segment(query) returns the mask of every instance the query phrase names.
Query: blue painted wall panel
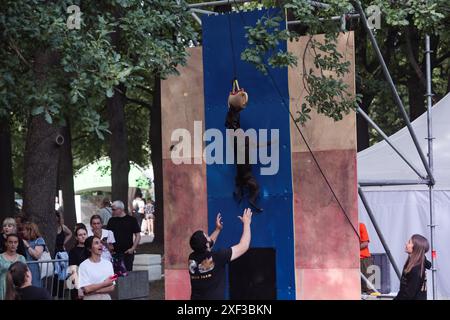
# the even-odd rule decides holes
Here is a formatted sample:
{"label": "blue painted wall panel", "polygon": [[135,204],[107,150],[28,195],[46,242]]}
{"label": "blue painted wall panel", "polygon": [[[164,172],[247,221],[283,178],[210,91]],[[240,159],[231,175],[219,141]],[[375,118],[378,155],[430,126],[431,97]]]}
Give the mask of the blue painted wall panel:
{"label": "blue painted wall panel", "polygon": [[[230,40],[230,20],[231,26],[237,75],[240,85],[249,93],[249,103],[246,109],[241,112],[241,127],[245,130],[250,128],[259,129],[279,129],[279,142],[275,141],[272,147],[279,147],[279,172],[274,176],[260,176],[260,164],[253,165],[253,173],[261,188],[258,202],[264,209],[264,213],[254,214],[252,222],[252,238],[251,247],[273,247],[276,251],[277,299],[295,299],[295,276],[293,226],[293,207],[289,115],[271,79],[258,71],[251,65],[240,60],[240,53],[247,47],[244,25],[253,25],[267,10],[249,12],[215,16],[203,16],[203,54],[204,76],[205,118],[205,129],[213,128],[221,130],[225,138],[225,119],[227,111],[227,100],[233,77],[233,62]],[[207,166],[208,222],[210,231],[214,230],[216,213],[222,212],[224,227],[216,245],[218,247],[229,247],[239,242],[243,226],[237,217],[249,203],[245,199],[240,205],[233,199],[234,181],[237,166],[233,164],[213,164]],[[289,101],[288,86],[288,74],[286,68],[271,69],[271,76],[281,90],[285,102]],[[286,43],[281,43],[277,49],[286,50]]]}

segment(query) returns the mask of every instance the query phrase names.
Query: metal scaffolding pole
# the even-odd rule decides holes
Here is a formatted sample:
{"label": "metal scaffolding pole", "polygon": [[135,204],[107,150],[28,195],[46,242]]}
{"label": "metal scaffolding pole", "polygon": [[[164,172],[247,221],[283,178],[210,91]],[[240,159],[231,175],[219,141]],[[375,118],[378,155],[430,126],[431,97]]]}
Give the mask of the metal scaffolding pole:
{"label": "metal scaffolding pole", "polygon": [[[330,21],[328,20],[337,21],[342,20],[343,17],[341,16],[332,16],[334,17],[326,18],[319,18],[320,21]],[[359,18],[359,14],[348,14],[343,16],[347,19],[355,19]],[[295,25],[305,23],[299,20],[292,20],[287,22],[287,25]]]}
{"label": "metal scaffolding pole", "polygon": [[374,227],[386,253],[399,279],[401,278],[401,274],[387,244],[381,231],[374,216],[361,187],[358,187],[358,193]]}
{"label": "metal scaffolding pole", "polygon": [[[427,134],[428,146],[428,156],[429,166],[432,173],[433,170],[433,147],[432,126],[432,116],[431,112],[432,106],[431,72],[430,49],[430,38],[428,34],[425,36],[426,60],[426,68],[427,90],[426,96],[427,98],[427,124],[428,130]],[[432,278],[432,286],[433,300],[437,299],[436,298],[436,274],[435,261],[434,238],[435,229],[436,225],[434,223],[434,194],[433,185],[429,185],[429,193],[430,215],[430,244],[431,248]]]}
{"label": "metal scaffolding pole", "polygon": [[201,19],[199,18],[195,12],[191,12],[191,14],[196,21],[201,27],[202,24]]}
{"label": "metal scaffolding pole", "polygon": [[379,292],[375,286],[374,286],[370,280],[369,281],[361,271],[360,273],[361,279],[366,283],[368,287],[374,291],[374,292],[379,293]]}
{"label": "metal scaffolding pole", "polygon": [[406,163],[421,179],[426,179],[412,163],[404,156],[401,153],[391,142],[389,138],[378,126],[364,111],[364,110],[359,107],[358,106],[357,112],[375,129],[383,138],[392,148]]}
{"label": "metal scaffolding pole", "polygon": [[250,2],[250,0],[222,0],[218,1],[204,2],[199,3],[189,4],[188,7],[193,8],[197,8],[209,6],[218,6],[231,4],[236,4],[241,3]]}
{"label": "metal scaffolding pole", "polygon": [[[254,2],[251,0],[218,0],[220,1],[203,2],[199,3],[189,4],[188,7],[193,8],[197,8],[211,6],[231,5],[236,4],[250,2]],[[323,8],[329,8],[330,5],[316,1],[308,1],[311,5],[316,7]]]}
{"label": "metal scaffolding pole", "polygon": [[372,31],[369,26],[363,9],[359,1],[353,1],[355,8],[359,13],[365,29],[374,48],[379,61],[386,79],[390,87],[396,103],[399,108],[407,127],[416,148],[427,173],[431,184],[434,185],[434,178],[424,154],[419,144],[415,133],[412,127],[408,116],[401,100],[397,91],[394,83],[385,62]]}
{"label": "metal scaffolding pole", "polygon": [[358,184],[363,187],[378,186],[390,186],[411,185],[429,185],[429,181],[425,179],[423,180],[360,180],[359,179]]}

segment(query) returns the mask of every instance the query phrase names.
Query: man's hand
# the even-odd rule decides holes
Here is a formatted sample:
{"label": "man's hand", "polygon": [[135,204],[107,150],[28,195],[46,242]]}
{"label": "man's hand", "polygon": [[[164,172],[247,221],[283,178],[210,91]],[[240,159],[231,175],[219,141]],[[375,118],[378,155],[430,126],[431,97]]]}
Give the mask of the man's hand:
{"label": "man's hand", "polygon": [[246,208],[248,209],[245,209],[243,215],[238,217],[242,222],[244,225],[247,224],[249,225],[251,222],[252,212],[250,208]]}
{"label": "man's hand", "polygon": [[216,217],[216,230],[222,230],[223,228],[223,224],[221,218],[222,220],[221,213],[218,213]]}
{"label": "man's hand", "polygon": [[135,250],[133,247],[128,249],[123,253],[128,254],[134,254]]}

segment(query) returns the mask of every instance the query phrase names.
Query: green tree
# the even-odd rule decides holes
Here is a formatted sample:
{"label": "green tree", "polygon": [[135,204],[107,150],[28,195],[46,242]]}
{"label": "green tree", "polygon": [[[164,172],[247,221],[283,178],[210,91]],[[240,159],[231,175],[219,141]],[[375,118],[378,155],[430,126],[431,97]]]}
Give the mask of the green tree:
{"label": "green tree", "polygon": [[[138,91],[152,83],[155,76],[164,77],[176,71],[176,66],[186,60],[185,48],[196,35],[191,25],[192,20],[185,3],[161,0],[149,1],[67,1],[7,1],[1,3],[1,15],[2,42],[7,45],[2,47],[0,54],[2,58],[1,70],[3,77],[0,88],[2,95],[1,115],[5,116],[11,111],[25,115],[28,120],[25,152],[24,209],[41,225],[50,244],[54,242],[53,204],[57,181],[57,172],[59,148],[54,142],[61,126],[66,126],[66,117],[81,119],[72,125],[82,130],[76,134],[95,132],[98,137],[103,138],[111,131],[109,153],[112,159],[113,189],[126,202],[126,195],[123,190],[128,187],[128,173],[127,130],[124,107],[135,97],[140,95]],[[81,30],[69,30],[66,24],[68,5],[79,5],[82,13]],[[101,110],[106,106],[107,119],[101,118]]]}
{"label": "green tree", "polygon": [[[278,27],[282,19],[280,15],[263,17],[254,28],[248,28],[247,37],[250,45],[242,54],[243,59],[252,63],[262,72],[266,72],[267,66],[291,66],[298,62],[289,52],[273,52],[278,42],[301,35],[311,35],[324,33],[326,37],[325,43],[315,43],[313,39],[309,44],[316,51],[315,64],[319,70],[333,71],[338,76],[333,78],[306,72],[305,79],[308,89],[307,102],[298,116],[298,122],[308,121],[310,108],[314,108],[318,111],[336,120],[341,119],[342,115],[359,106],[377,120],[384,120],[380,125],[388,133],[394,132],[405,123],[399,120],[399,115],[377,59],[364,29],[359,21],[347,24],[347,28],[356,31],[356,46],[357,95],[354,99],[348,96],[346,86],[339,78],[340,74],[347,72],[347,66],[340,62],[340,53],[336,51],[334,42],[341,29],[341,22],[329,18],[354,12],[353,1],[330,0],[320,1],[328,6],[322,9],[314,6],[312,1],[304,0],[287,0],[276,2],[287,10],[288,19],[303,21],[300,26],[282,30]],[[376,4],[381,10],[382,28],[375,32],[378,43],[402,98],[409,111],[410,117],[414,119],[425,111],[425,71],[424,38],[426,33],[431,35],[433,80],[436,96],[434,102],[438,101],[450,88],[448,60],[450,56],[449,33],[450,10],[445,0],[426,1],[420,0],[398,1],[378,0],[374,1],[362,1],[363,8]],[[358,151],[369,146],[369,133],[377,140],[377,135],[369,129],[364,120],[358,118]]]}

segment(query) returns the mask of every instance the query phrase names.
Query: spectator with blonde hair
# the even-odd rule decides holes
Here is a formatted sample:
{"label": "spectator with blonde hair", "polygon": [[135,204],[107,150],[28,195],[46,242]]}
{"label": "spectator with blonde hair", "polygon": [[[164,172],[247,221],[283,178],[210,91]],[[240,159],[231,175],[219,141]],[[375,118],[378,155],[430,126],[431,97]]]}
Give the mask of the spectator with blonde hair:
{"label": "spectator with blonde hair", "polygon": [[[15,219],[10,217],[8,217],[3,220],[2,229],[2,233],[0,236],[0,253],[4,252],[6,249],[5,244],[6,246],[6,241],[7,235],[11,234],[15,234],[18,235],[17,225]],[[19,235],[19,241],[17,251],[18,254],[25,256],[25,248],[23,240],[22,240]]]}
{"label": "spectator with blonde hair", "polygon": [[[24,225],[23,235],[24,237],[24,243],[26,250],[26,257],[25,255],[27,261],[35,261],[39,260],[43,253],[46,247],[45,242],[40,233],[37,224],[30,222],[26,222]],[[29,264],[29,268],[32,275],[32,285],[37,287],[41,287],[42,285],[41,281],[39,263],[33,263]]]}

